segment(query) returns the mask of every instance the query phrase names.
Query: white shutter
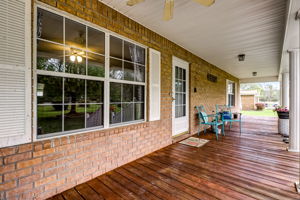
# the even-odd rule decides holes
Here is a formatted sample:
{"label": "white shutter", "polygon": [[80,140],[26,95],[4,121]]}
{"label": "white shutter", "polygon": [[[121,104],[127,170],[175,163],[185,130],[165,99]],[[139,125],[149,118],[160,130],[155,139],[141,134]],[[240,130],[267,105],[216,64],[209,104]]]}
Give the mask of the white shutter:
{"label": "white shutter", "polygon": [[149,83],[150,84],[149,89],[150,87],[149,94],[150,98],[149,121],[161,120],[160,119],[160,110],[161,104],[160,106],[161,98],[161,91],[160,87],[161,81],[160,82],[161,76],[161,56],[160,52],[150,48],[149,51],[149,67],[150,75],[149,73],[150,78]]}
{"label": "white shutter", "polygon": [[29,142],[31,141],[31,0],[1,0],[0,13],[0,147],[9,146]]}

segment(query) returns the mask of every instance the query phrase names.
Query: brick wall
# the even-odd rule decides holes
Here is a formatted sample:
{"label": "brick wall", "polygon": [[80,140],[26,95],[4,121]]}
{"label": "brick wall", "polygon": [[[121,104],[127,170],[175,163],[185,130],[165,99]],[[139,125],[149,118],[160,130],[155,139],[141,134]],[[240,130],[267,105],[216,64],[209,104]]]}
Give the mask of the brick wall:
{"label": "brick wall", "polygon": [[[215,104],[225,104],[226,79],[239,81],[227,73],[201,59],[170,41],[108,7],[96,0],[39,0],[42,2],[77,16],[155,49],[160,50],[162,59],[161,79],[161,121],[149,122],[106,130],[102,130],[37,142],[0,149],[0,199],[43,199],[65,190],[90,179],[168,145],[172,143],[171,131],[172,101],[170,94],[172,90],[172,55],[176,56],[190,63],[190,119],[191,134],[196,132],[194,105],[204,104],[209,112],[213,110]],[[218,83],[207,82],[206,77],[207,72],[218,76]],[[193,92],[196,87],[198,92]]]}
{"label": "brick wall", "polygon": [[255,96],[253,95],[242,95],[241,97],[242,109],[245,110],[254,110],[255,108]]}

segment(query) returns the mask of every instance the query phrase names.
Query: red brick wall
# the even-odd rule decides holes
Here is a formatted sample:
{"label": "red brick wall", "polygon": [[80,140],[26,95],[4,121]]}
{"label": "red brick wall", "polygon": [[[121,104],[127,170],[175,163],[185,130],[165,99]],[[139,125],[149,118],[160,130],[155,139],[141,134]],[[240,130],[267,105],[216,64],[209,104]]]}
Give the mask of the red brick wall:
{"label": "red brick wall", "polygon": [[[190,63],[190,117],[191,133],[196,132],[194,105],[205,104],[208,111],[213,110],[215,104],[225,104],[226,79],[237,80],[229,74],[210,64],[170,41],[126,17],[96,0],[39,0],[42,2],[77,16],[155,49],[161,52],[162,59],[161,102],[161,121],[149,122],[106,130],[95,131],[77,135],[69,136],[27,144],[0,149],[0,199],[43,199],[65,190],[115,168],[166,146],[172,143],[171,131],[172,101],[170,94],[172,90],[172,55],[176,56],[185,60]],[[214,83],[206,81],[207,72],[218,76],[218,82]],[[193,92],[196,87],[198,92]]]}

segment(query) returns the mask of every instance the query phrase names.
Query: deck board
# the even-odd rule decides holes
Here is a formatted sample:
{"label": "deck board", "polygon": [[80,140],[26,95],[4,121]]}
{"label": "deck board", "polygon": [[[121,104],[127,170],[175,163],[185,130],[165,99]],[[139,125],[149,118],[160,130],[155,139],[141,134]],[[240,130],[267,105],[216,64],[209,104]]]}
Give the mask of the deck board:
{"label": "deck board", "polygon": [[214,134],[201,135],[200,138],[205,138],[210,140],[210,142],[199,148],[192,147],[176,143],[118,168],[83,184],[77,186],[53,197],[48,199],[70,199],[74,200],[81,199],[91,200],[98,199],[149,199],[153,200],[162,199],[181,199],[186,200],[201,199],[205,200],[216,199],[240,199],[245,200],[260,199],[265,200],[269,199],[288,200],[300,199],[300,195],[295,192],[294,183],[297,179],[299,175],[299,153],[287,152],[286,149],[287,145],[282,142],[282,138],[277,132],[277,119],[264,117],[257,118],[253,117],[245,117],[243,125],[243,134],[240,136],[238,127],[234,125],[230,131],[226,128],[226,136],[220,137],[216,142]]}

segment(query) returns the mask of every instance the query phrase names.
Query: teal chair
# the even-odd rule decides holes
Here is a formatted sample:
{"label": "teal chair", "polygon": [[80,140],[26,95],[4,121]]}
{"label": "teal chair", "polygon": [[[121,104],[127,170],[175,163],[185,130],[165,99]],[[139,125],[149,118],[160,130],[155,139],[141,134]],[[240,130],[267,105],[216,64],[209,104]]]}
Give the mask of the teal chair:
{"label": "teal chair", "polygon": [[241,135],[242,131],[242,114],[240,113],[235,113],[239,115],[237,119],[233,118],[233,114],[231,110],[231,106],[227,105],[216,105],[216,113],[220,114],[222,122],[225,124],[228,122],[230,124],[229,129],[233,128],[232,127],[232,123],[234,122],[238,122],[239,123],[240,133]]}
{"label": "teal chair", "polygon": [[[225,135],[224,130],[224,122],[219,120],[219,115],[217,114],[211,114],[209,115],[207,114],[203,105],[200,106],[195,106],[195,107],[197,111],[199,123],[198,121],[198,135],[200,135],[201,128],[203,125],[204,129],[204,135],[206,132],[206,127],[207,125],[212,126],[213,129],[216,135],[216,139],[218,140],[218,126],[221,125],[222,127],[222,134]],[[213,120],[209,121],[210,117]]]}

